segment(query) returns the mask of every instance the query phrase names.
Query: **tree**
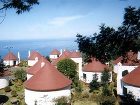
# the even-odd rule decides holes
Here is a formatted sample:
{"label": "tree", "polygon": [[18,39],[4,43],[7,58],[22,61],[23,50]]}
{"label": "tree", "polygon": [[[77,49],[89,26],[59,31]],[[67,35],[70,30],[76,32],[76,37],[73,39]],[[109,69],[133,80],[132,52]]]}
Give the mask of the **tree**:
{"label": "tree", "polygon": [[15,78],[21,80],[21,81],[25,81],[26,79],[26,71],[22,69],[17,69],[14,73]]}
{"label": "tree", "polygon": [[15,9],[17,14],[20,14],[27,11],[31,11],[29,10],[31,9],[33,5],[38,4],[39,4],[38,0],[0,0],[1,3],[3,3],[3,7],[1,8],[0,9],[0,10],[7,9]]}
{"label": "tree", "polygon": [[73,80],[75,79],[77,75],[77,70],[76,72],[77,66],[76,64],[73,60],[69,59],[64,59],[60,61],[57,63],[57,69],[70,79]]}
{"label": "tree", "polygon": [[98,78],[97,74],[94,74],[93,76],[93,80],[91,81],[89,85],[90,91],[90,92],[94,92],[92,91],[99,89],[100,85],[98,81],[97,83]]}
{"label": "tree", "polygon": [[2,60],[0,56],[0,75],[3,75],[5,66],[3,62],[3,58]]}
{"label": "tree", "polygon": [[108,69],[105,69],[102,73],[101,77],[101,81],[103,85],[109,83],[111,75]]}
{"label": "tree", "polygon": [[125,56],[127,52],[131,50],[135,52],[135,53],[140,50],[140,8],[138,9],[137,9],[133,7],[127,7],[126,9],[125,7],[124,21],[123,21],[121,26],[117,29],[116,30],[112,27],[107,26],[103,24],[100,26],[100,30],[98,34],[96,33],[89,37],[78,34],[77,33],[77,38],[76,42],[78,43],[78,47],[80,51],[81,52],[85,54],[88,58],[95,57],[100,61],[103,63],[108,62],[111,60],[113,60],[119,56]]}

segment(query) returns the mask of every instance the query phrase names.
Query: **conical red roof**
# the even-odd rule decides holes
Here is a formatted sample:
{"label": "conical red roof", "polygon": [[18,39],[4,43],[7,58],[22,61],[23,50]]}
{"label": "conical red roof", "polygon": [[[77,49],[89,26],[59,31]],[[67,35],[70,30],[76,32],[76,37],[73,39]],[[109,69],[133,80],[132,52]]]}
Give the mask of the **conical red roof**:
{"label": "conical red roof", "polygon": [[4,60],[17,60],[17,57],[11,52],[9,52],[4,58]]}
{"label": "conical red roof", "polygon": [[53,66],[50,63],[46,63],[44,67],[40,70],[32,77],[24,83],[26,89],[37,91],[51,91],[60,90],[66,87],[71,85],[72,82],[61,73]]}
{"label": "conical red roof", "polygon": [[[38,62],[34,63],[36,64],[34,65],[27,70],[27,73],[30,74],[34,75],[34,74],[42,68],[44,67],[45,63],[49,63],[49,61],[47,61],[47,59],[43,57],[41,57]],[[44,65],[41,64],[44,63]]]}
{"label": "conical red roof", "polygon": [[53,49],[51,53],[51,55],[60,55],[60,53],[57,49]]}
{"label": "conical red roof", "polygon": [[38,57],[38,59],[43,56],[38,52],[36,51],[32,51],[28,59],[29,60],[35,60],[36,57]]}
{"label": "conical red roof", "polygon": [[80,52],[79,52],[73,51],[75,52],[71,52],[70,57],[71,58],[80,58],[81,56]]}
{"label": "conical red roof", "polygon": [[123,77],[122,81],[128,84],[133,86],[140,87],[140,66],[138,67],[125,76]]}
{"label": "conical red roof", "polygon": [[69,54],[67,53],[63,53],[61,56],[52,62],[53,65],[57,65],[57,63],[61,60],[68,58],[69,58]]}
{"label": "conical red roof", "polygon": [[83,67],[83,71],[88,72],[103,72],[104,70],[107,66],[104,64],[103,64],[99,61],[95,59],[93,60],[91,60],[93,61],[89,63]]}

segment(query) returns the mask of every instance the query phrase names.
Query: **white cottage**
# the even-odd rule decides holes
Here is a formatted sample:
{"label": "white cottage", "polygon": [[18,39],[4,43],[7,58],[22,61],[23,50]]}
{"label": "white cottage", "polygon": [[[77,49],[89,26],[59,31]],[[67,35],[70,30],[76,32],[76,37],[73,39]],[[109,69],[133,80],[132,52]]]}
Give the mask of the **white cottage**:
{"label": "white cottage", "polygon": [[9,66],[7,65],[11,66],[15,66],[18,65],[19,61],[20,60],[17,60],[21,58],[17,58],[12,52],[9,52],[4,58],[3,60],[5,61],[3,61],[5,66]]}
{"label": "white cottage", "polygon": [[39,52],[35,51],[32,51],[31,54],[29,50],[28,61],[28,66],[33,66],[42,56]]}
{"label": "white cottage", "polygon": [[9,84],[9,80],[10,72],[7,70],[6,70],[2,73],[0,73],[0,89],[7,87]]}
{"label": "white cottage", "polygon": [[140,100],[140,66],[136,68],[128,74],[126,75],[122,78],[122,82],[121,86],[123,91],[123,95],[131,93],[134,95],[135,100]]}
{"label": "white cottage", "polygon": [[27,73],[27,80],[37,73],[40,69],[44,67],[45,63],[49,63],[49,61],[45,58],[43,56],[39,59],[40,60],[36,62],[32,67],[28,68]]}
{"label": "white cottage", "polygon": [[53,49],[51,53],[50,52],[50,57],[51,61],[52,61],[58,58],[60,54],[60,53],[57,49]]}
{"label": "white cottage", "polygon": [[[104,70],[107,66],[108,65],[103,64],[99,61],[95,59],[93,59],[90,63],[86,64],[83,68],[82,75],[80,79],[86,83],[90,83],[93,79],[93,77],[96,73],[98,80],[96,81],[101,82],[101,75]],[[111,80],[112,82],[112,79]]]}
{"label": "white cottage", "polygon": [[59,57],[52,62],[53,65],[56,66],[57,66],[57,63],[62,60],[65,59],[70,59],[74,61],[77,65],[77,71],[79,75],[79,80],[80,78],[80,77],[82,74],[82,58],[80,52],[76,51],[71,52],[67,50],[66,50],[64,51],[63,51],[61,55],[59,56],[61,57]]}
{"label": "white cottage", "polygon": [[36,105],[34,104],[41,105],[55,105],[54,100],[55,99],[63,96],[70,97],[71,95],[71,85],[72,81],[67,78],[61,73],[53,66],[49,63],[48,64],[46,63],[44,67],[40,70],[37,73],[24,83],[25,89],[25,103],[28,105]]}

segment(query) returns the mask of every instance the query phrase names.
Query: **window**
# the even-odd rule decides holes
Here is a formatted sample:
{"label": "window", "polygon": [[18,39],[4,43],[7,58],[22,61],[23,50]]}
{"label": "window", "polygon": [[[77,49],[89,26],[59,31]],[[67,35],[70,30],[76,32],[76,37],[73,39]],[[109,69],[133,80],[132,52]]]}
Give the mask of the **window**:
{"label": "window", "polygon": [[128,74],[128,70],[124,70],[122,73],[122,77]]}
{"label": "window", "polygon": [[86,79],[86,75],[87,74],[83,73],[83,78]]}

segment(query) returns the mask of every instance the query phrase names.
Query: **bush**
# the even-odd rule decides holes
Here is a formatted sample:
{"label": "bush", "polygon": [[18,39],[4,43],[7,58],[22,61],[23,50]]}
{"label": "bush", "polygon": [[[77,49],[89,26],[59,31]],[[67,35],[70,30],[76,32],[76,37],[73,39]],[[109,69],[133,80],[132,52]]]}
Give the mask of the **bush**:
{"label": "bush", "polygon": [[94,90],[98,90],[100,86],[99,81],[98,83],[96,78],[95,80],[92,80],[89,85],[90,91],[88,92],[93,92]]}
{"label": "bush", "polygon": [[27,61],[21,61],[18,65],[21,67],[27,67],[28,65]]}
{"label": "bush", "polygon": [[4,88],[5,93],[6,92],[10,92],[11,90],[10,86],[8,86]]}
{"label": "bush", "polygon": [[18,95],[17,92],[13,90],[12,92],[11,90],[11,93],[12,97],[16,97]]}
{"label": "bush", "polygon": [[55,105],[68,105],[68,97],[65,97],[63,96],[54,100],[55,101]]}
{"label": "bush", "polygon": [[26,79],[26,71],[22,69],[19,69],[15,71],[14,74],[15,78],[21,80],[21,81],[25,81]]}
{"label": "bush", "polygon": [[97,96],[96,100],[99,105],[115,105],[116,101],[115,97],[111,96],[106,96],[100,95],[98,96]]}

